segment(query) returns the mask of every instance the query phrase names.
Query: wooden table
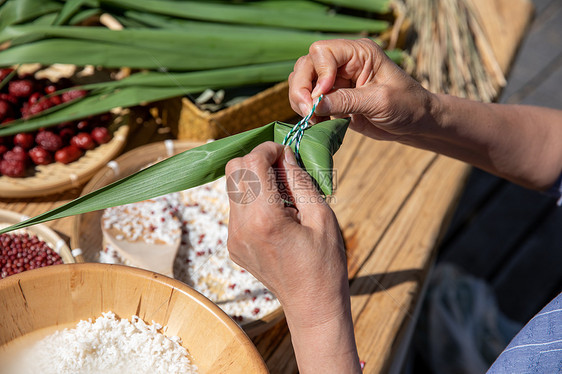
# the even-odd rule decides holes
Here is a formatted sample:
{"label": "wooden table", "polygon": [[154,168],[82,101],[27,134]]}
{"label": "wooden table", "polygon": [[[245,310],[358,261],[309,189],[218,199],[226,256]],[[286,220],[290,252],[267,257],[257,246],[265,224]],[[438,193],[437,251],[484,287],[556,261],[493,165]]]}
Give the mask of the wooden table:
{"label": "wooden table", "polygon": [[[365,373],[393,372],[399,369],[423,291],[425,282],[432,265],[436,246],[448,222],[469,170],[466,164],[432,153],[394,143],[378,142],[349,132],[335,160],[337,188],[332,205],[340,223],[347,248],[352,299],[352,310],[360,358],[366,362]],[[531,7],[528,0],[474,0],[487,21],[485,26],[501,66],[507,70],[530,15]],[[273,373],[291,373],[297,371],[287,325],[282,321],[266,333],[253,340]],[[32,216],[72,200],[80,194],[75,190],[47,197],[18,200],[0,199],[0,207]],[[72,230],[72,218],[64,218],[47,224],[61,235],[69,244]],[[148,128],[129,143],[129,148],[139,144],[143,139],[160,140],[166,135],[152,133]]]}
{"label": "wooden table", "polygon": [[[360,360],[366,361],[364,373],[399,372],[412,330],[427,276],[432,266],[436,248],[454,209],[470,168],[466,164],[432,153],[394,143],[377,142],[349,131],[336,157],[335,164],[338,185],[332,205],[341,226],[347,248],[354,324]],[[532,13],[532,4],[527,0],[473,0],[484,22],[484,27],[503,72],[507,71]],[[254,340],[272,373],[293,373],[297,370],[288,330],[285,323],[281,323],[272,330]]]}

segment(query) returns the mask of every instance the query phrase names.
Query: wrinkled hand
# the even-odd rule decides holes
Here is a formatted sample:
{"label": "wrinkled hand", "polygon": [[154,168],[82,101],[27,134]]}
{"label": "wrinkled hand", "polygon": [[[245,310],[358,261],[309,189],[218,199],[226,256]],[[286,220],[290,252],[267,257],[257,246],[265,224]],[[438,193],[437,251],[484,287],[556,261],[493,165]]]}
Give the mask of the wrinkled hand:
{"label": "wrinkled hand", "polygon": [[388,58],[380,47],[368,38],[359,40],[334,40],[318,41],[311,45],[308,55],[301,57],[297,62],[289,78],[289,96],[292,108],[303,117],[310,111],[313,99],[324,93],[324,98],[316,109],[316,122],[324,120],[326,116],[351,116],[350,128],[376,139],[385,140],[398,140],[405,135],[414,135],[420,132],[426,119],[430,114],[432,95]]}
{"label": "wrinkled hand", "polygon": [[232,259],[250,272],[272,291],[281,302],[289,328],[300,374],[312,373],[340,374],[361,372],[354,336],[344,246],[335,215],[315,188],[309,175],[299,167],[291,149],[268,141],[260,145],[244,157],[231,160],[226,167],[227,184],[230,200],[229,236],[227,245]]}
{"label": "wrinkled hand", "polygon": [[[334,300],[340,298],[342,284],[348,286],[345,251],[335,215],[314,186],[309,175],[298,166],[291,148],[268,142],[258,146],[249,155],[229,161],[226,172],[231,201],[228,243],[231,258],[254,275],[278,297],[285,310],[314,314],[311,303],[322,309],[322,318],[330,318],[341,312]],[[253,202],[240,203],[240,196],[250,188],[253,175],[257,176],[260,188],[259,194]],[[283,199],[293,201],[295,207],[287,207]],[[310,323],[322,323],[317,318]],[[241,178],[240,184],[233,183]],[[278,184],[285,187],[279,189]]]}

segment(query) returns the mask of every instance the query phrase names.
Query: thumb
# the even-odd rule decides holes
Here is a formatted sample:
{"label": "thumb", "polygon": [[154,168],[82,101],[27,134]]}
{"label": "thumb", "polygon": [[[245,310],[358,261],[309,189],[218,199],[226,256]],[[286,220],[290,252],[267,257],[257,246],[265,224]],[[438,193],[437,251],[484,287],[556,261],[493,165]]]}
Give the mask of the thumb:
{"label": "thumb", "polygon": [[327,205],[315,185],[310,175],[303,169],[299,166],[292,150],[289,146],[285,146],[283,153],[283,160],[282,165],[284,169],[285,179],[285,184],[293,203],[300,213],[302,224],[307,217],[315,217],[321,209],[324,209]]}
{"label": "thumb", "polygon": [[316,108],[315,113],[318,116],[337,116],[353,114],[364,114],[368,112],[370,95],[368,87],[360,87],[358,88],[344,88],[338,89],[324,96]]}

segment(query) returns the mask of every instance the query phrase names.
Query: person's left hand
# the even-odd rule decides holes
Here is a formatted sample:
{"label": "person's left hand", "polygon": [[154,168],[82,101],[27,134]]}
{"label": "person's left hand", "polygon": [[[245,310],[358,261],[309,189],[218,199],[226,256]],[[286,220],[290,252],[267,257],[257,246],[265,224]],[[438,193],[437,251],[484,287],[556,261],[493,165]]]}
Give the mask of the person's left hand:
{"label": "person's left hand", "polygon": [[[361,373],[354,337],[344,245],[335,215],[314,186],[310,176],[298,166],[292,149],[268,141],[258,146],[249,155],[229,161],[226,168],[227,184],[230,200],[229,236],[227,245],[232,259],[251,273],[273,292],[281,302],[290,331],[299,370],[303,374],[320,372],[328,374]],[[293,206],[287,206],[286,201],[293,202]],[[253,201],[250,192],[257,195]]]}
{"label": "person's left hand", "polygon": [[[247,156],[229,161],[226,172],[231,201],[228,246],[231,258],[255,276],[275,294],[289,313],[294,309],[297,313],[314,314],[314,308],[322,308],[326,319],[341,311],[330,311],[341,296],[343,284],[347,287],[347,271],[344,247],[335,215],[314,186],[310,176],[298,166],[292,149],[268,141],[258,146]],[[253,202],[241,203],[238,198],[252,187],[250,175],[256,175],[260,186],[259,194]],[[283,199],[292,201],[295,206],[287,206]],[[238,188],[235,197],[233,191]],[[239,184],[233,183],[240,179]]]}

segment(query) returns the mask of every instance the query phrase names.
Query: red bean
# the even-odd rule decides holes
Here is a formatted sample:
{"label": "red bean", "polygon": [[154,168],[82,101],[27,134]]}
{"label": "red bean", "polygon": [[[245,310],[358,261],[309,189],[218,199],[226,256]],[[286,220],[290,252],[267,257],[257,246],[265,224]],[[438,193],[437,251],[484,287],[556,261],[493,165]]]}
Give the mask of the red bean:
{"label": "red bean", "polygon": [[25,234],[0,234],[0,277],[3,278],[20,272],[50,265],[59,264],[63,263],[62,258],[45,243],[33,235]]}
{"label": "red bean", "polygon": [[75,161],[81,157],[83,153],[83,151],[79,148],[73,145],[71,145],[57,151],[55,154],[55,161],[65,164]]}

